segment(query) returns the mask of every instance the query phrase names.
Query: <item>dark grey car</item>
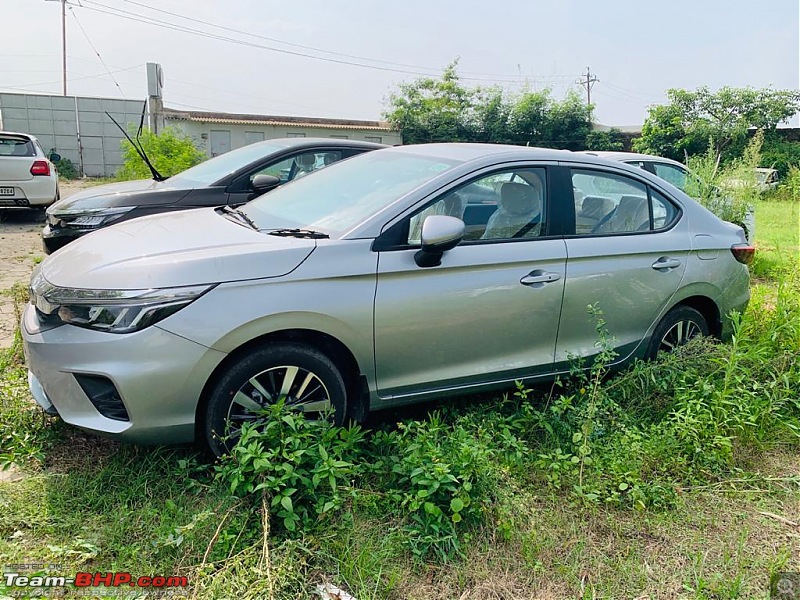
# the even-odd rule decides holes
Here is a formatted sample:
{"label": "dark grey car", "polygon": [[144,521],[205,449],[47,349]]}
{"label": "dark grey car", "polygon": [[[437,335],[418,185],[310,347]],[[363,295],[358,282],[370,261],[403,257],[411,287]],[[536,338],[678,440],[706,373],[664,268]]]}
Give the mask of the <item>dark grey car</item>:
{"label": "dark grey car", "polygon": [[[381,144],[351,140],[319,138],[293,138],[268,140],[243,147],[213,158],[163,181],[147,180],[130,181],[93,187],[54,203],[47,211],[47,223],[42,233],[45,251],[49,254],[81,236],[111,224],[142,216],[193,208],[243,204],[283,183],[299,178],[326,165],[365,152],[385,147]],[[268,176],[256,179],[259,174]]]}

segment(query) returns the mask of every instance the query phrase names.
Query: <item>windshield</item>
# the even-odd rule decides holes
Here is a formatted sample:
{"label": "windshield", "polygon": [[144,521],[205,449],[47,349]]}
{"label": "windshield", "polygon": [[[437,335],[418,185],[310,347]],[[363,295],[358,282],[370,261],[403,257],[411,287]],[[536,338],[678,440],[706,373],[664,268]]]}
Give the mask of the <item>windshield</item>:
{"label": "windshield", "polygon": [[247,204],[242,210],[255,221],[260,229],[299,228],[321,231],[335,237],[343,234],[414,189],[456,165],[460,161],[381,150],[354,157],[317,171],[314,175],[291,182]]}
{"label": "windshield", "polygon": [[286,149],[283,145],[271,144],[265,142],[248,145],[215,157],[173,176],[170,180],[184,180],[207,185],[214,183],[226,176],[253,162],[266,157],[277,151]]}

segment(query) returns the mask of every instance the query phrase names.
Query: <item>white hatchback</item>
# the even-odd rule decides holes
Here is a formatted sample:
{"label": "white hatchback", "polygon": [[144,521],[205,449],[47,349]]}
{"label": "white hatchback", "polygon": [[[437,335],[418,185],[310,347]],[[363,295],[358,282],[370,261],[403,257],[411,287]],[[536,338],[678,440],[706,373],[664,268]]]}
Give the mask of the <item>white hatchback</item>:
{"label": "white hatchback", "polygon": [[51,159],[57,161],[61,157],[56,154],[46,155],[36,138],[28,134],[7,132],[0,131],[0,208],[15,207],[29,207],[44,208],[56,201],[59,197],[57,171]]}

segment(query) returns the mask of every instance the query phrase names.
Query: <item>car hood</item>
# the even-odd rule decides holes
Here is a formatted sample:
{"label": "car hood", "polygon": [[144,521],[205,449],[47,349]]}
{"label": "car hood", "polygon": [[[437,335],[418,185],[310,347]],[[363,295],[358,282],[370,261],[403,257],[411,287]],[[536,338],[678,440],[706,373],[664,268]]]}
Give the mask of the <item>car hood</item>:
{"label": "car hood", "polygon": [[279,277],[292,271],[307,258],[317,245],[314,240],[272,236],[237,224],[209,207],[138,218],[99,230],[76,240],[44,260],[40,272],[52,284],[61,287],[92,289],[138,289],[183,286],[262,278]]}
{"label": "car hood", "polygon": [[88,210],[124,206],[138,206],[144,204],[164,204],[173,202],[191,191],[192,187],[178,181],[169,179],[159,182],[151,179],[122,182],[91,187],[75,193],[58,201],[49,207],[47,213],[56,214],[67,211]]}

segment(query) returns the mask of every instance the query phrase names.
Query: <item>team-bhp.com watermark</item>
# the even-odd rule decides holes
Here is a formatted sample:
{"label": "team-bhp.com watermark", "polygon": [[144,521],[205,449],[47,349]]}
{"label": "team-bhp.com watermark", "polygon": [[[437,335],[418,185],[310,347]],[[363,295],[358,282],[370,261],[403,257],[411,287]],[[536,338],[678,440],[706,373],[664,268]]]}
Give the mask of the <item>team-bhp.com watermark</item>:
{"label": "team-bhp.com watermark", "polygon": [[183,576],[134,576],[128,572],[77,572],[74,576],[52,575],[44,572],[59,572],[58,565],[19,564],[21,565],[7,565],[3,570],[0,588],[6,596],[28,597],[37,596],[43,597],[60,596],[124,595],[135,590],[137,597],[142,597],[144,592],[151,597],[176,595],[180,589],[188,588],[188,578]]}

